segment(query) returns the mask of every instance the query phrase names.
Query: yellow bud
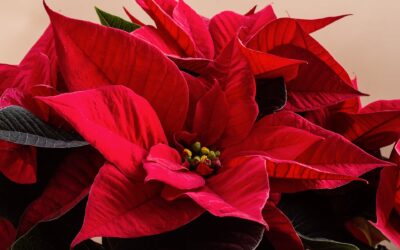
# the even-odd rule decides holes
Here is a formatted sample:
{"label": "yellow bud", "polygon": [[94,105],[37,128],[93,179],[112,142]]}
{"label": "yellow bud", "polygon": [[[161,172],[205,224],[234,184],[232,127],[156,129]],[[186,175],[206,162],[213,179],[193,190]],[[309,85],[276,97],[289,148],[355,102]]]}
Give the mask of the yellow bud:
{"label": "yellow bud", "polygon": [[216,157],[219,157],[220,155],[220,151],[216,151],[215,153]]}
{"label": "yellow bud", "polygon": [[183,151],[184,156],[187,157],[192,157],[192,152],[188,149],[185,148]]}
{"label": "yellow bud", "polygon": [[197,141],[198,142],[193,143],[192,146],[192,150],[195,152],[199,152],[201,148],[201,143]]}
{"label": "yellow bud", "polygon": [[202,157],[201,155],[200,162],[204,163],[208,158],[206,155],[203,155]]}
{"label": "yellow bud", "polygon": [[204,155],[208,155],[208,154],[210,150],[206,147],[202,147],[201,149],[201,153]]}
{"label": "yellow bud", "polygon": [[208,155],[208,156],[212,161],[215,157],[216,159],[216,155],[214,151],[210,151]]}

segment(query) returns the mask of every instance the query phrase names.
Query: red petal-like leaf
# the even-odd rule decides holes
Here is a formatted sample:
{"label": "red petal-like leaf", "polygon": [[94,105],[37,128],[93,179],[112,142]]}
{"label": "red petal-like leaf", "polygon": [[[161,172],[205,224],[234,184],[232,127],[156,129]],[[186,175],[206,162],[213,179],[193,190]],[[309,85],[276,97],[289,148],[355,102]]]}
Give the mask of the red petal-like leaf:
{"label": "red petal-like leaf", "polygon": [[321,29],[345,17],[350,16],[348,15],[341,15],[339,16],[328,17],[317,19],[296,19],[296,20],[300,25],[303,30],[307,33],[312,33]]}
{"label": "red petal-like leaf", "polygon": [[206,145],[213,145],[220,138],[224,131],[228,122],[229,116],[228,112],[229,108],[225,95],[221,88],[219,84],[215,84],[197,103],[196,110],[193,122],[193,131],[198,134],[200,141]]}
{"label": "red petal-like leaf", "polygon": [[182,199],[172,202],[167,202],[159,196],[159,186],[148,183],[138,182],[133,181],[122,174],[118,169],[111,165],[106,164],[101,169],[92,186],[87,204],[85,217],[83,227],[71,245],[75,246],[84,240],[99,236],[107,237],[132,238],[151,235],[158,234],[173,230],[186,224],[193,220],[202,214],[204,210],[188,199]]}
{"label": "red petal-like leaf", "polygon": [[156,47],[164,53],[168,55],[182,55],[182,51],[176,43],[169,35],[159,31],[154,27],[152,26],[143,26],[130,33],[134,36],[140,38]]}
{"label": "red petal-like leaf", "polygon": [[74,152],[63,161],[39,198],[32,202],[26,210],[20,220],[18,228],[18,236],[22,236],[39,223],[55,219],[60,217],[66,213],[81,201],[88,193],[91,185],[99,169],[103,163],[103,159],[92,148],[83,148]]}
{"label": "red petal-like leaf", "polygon": [[230,167],[242,164],[247,161],[248,157],[259,157],[265,160],[266,167],[268,174],[269,178],[280,179],[284,179],[289,181],[294,180],[304,180],[308,181],[313,180],[359,180],[358,178],[342,174],[338,174],[326,172],[322,171],[298,162],[294,161],[286,160],[282,160],[269,157],[260,152],[255,151],[253,152],[249,152],[243,153],[243,155],[235,158],[227,162],[223,162],[224,167]]}
{"label": "red petal-like leaf", "polygon": [[71,124],[90,144],[101,152],[107,160],[113,163],[123,171],[133,168],[142,158],[145,153],[142,148],[148,149],[153,145],[159,143],[165,143],[166,139],[163,130],[155,112],[147,101],[142,97],[136,94],[131,90],[123,86],[109,86],[96,89],[69,93],[51,97],[39,97],[39,99],[46,103]]}
{"label": "red petal-like leaf", "polygon": [[258,121],[253,129],[246,139],[236,145],[231,147],[224,151],[222,157],[223,160],[232,158],[236,155],[245,155],[245,152],[259,152],[262,156],[262,154],[282,159],[293,160],[317,142],[324,138],[316,135],[304,130],[287,126],[273,126],[269,125],[270,119],[264,117],[262,120]]}
{"label": "red petal-like leaf", "polygon": [[[338,113],[338,112],[357,113],[361,110],[361,100],[359,96],[354,98],[348,99],[335,105],[322,109],[306,112],[304,115],[307,119],[317,125],[331,130],[335,130],[334,128],[338,123],[333,119],[334,115]],[[357,78],[356,78],[351,81],[352,85],[355,89],[358,89]]]}
{"label": "red petal-like leaf", "polygon": [[182,165],[181,157],[177,151],[164,144],[157,144],[151,148],[150,152],[146,159],[143,163],[143,166],[147,173],[145,181],[149,181],[156,180],[181,190],[186,190],[198,188],[204,186],[205,182],[204,178],[197,174],[191,171],[186,167]]}
{"label": "red petal-like leaf", "polygon": [[227,169],[208,179],[206,186],[200,189],[187,192],[184,192],[170,188],[164,189],[163,196],[170,200],[174,200],[182,196],[188,196],[205,209],[212,214],[219,217],[236,217],[257,222],[266,226],[261,213],[268,197],[269,191],[268,179],[264,159],[257,157],[253,157],[239,165]]}
{"label": "red petal-like leaf", "polygon": [[145,26],[145,24],[143,23],[131,14],[129,11],[126,7],[123,7],[124,11],[128,17],[131,21],[131,22],[140,26]]}
{"label": "red petal-like leaf", "polygon": [[174,15],[173,14],[173,12],[178,3],[178,1],[176,0],[154,0],[161,8],[164,11],[170,16]]}
{"label": "red petal-like leaf", "polygon": [[173,18],[175,22],[179,24],[182,28],[192,39],[195,45],[198,52],[198,57],[209,58],[209,59],[214,58],[214,50],[213,41],[210,34],[206,23],[204,19],[191,8],[183,1],[179,1],[174,9],[173,14]]}
{"label": "red petal-like leaf", "polygon": [[7,220],[3,218],[0,218],[0,250],[7,250],[11,246],[14,241],[16,237],[16,231],[13,225]]}
{"label": "red petal-like leaf", "polygon": [[209,26],[209,30],[211,35],[213,39],[215,50],[215,55],[219,55],[223,50],[231,41],[234,37],[238,35],[239,30],[242,29],[241,38],[246,42],[258,32],[262,27],[266,25],[277,18],[272,8],[273,7],[269,5],[255,14],[250,12],[244,15],[238,14],[234,12],[230,11],[225,11],[218,14],[213,17],[210,21]]}
{"label": "red petal-like leaf", "polygon": [[29,91],[32,86],[39,84],[45,84],[52,85],[56,83],[57,76],[57,66],[53,38],[54,40],[53,33],[51,28],[47,28],[46,30],[37,42],[31,49],[18,66],[0,64],[0,94],[7,88],[17,88],[22,91]]}
{"label": "red petal-like leaf", "polygon": [[347,73],[319,43],[302,30],[301,26],[294,19],[282,18],[272,22],[266,26],[246,44],[249,48],[260,51],[294,59],[307,61],[309,64],[301,66],[297,78],[287,83],[288,95],[288,102],[286,109],[298,112],[317,109],[331,105],[362,94],[351,86],[351,81]]}
{"label": "red petal-like leaf", "polygon": [[400,100],[391,100],[389,101],[379,101],[372,103],[361,109],[358,114],[346,113],[341,113],[334,117],[335,121],[341,121],[339,122],[335,122],[335,126],[332,125],[332,130],[336,131],[363,148],[370,150],[376,150],[380,148],[391,144],[400,138]]}
{"label": "red petal-like leaf", "polygon": [[252,7],[249,11],[245,13],[245,16],[247,16],[255,14],[256,8],[257,10],[257,5],[256,5]]}
{"label": "red petal-like leaf", "polygon": [[294,161],[282,160],[278,160],[273,158],[263,157],[266,161],[267,170],[268,172],[268,176],[272,178],[288,179],[309,180],[357,180],[358,178],[350,176],[343,174],[337,174],[330,172],[325,172],[311,167]]}
{"label": "red petal-like leaf", "polygon": [[242,52],[247,58],[254,75],[258,78],[274,78],[283,77],[286,82],[292,80],[297,76],[300,65],[306,63],[305,61],[297,60],[286,58],[281,57],[271,54],[253,50],[245,47],[240,41],[237,43],[240,47]]}
{"label": "red petal-like leaf", "polygon": [[196,58],[188,57],[182,58],[174,56],[169,55],[168,57],[181,69],[190,73],[194,73],[194,75],[199,74],[206,73],[208,69],[208,66],[211,64],[212,60],[203,58]]}
{"label": "red petal-like leaf", "polygon": [[227,146],[236,142],[238,142],[245,138],[250,131],[258,115],[258,107],[255,98],[255,90],[256,92],[255,80],[248,63],[238,47],[235,44],[233,40],[230,44],[216,60],[217,73],[219,73],[218,79],[224,92],[229,108],[228,113],[229,117],[225,131],[220,141],[221,145]]}
{"label": "red petal-like leaf", "polygon": [[231,161],[230,159],[240,155],[245,157],[249,155],[257,155],[263,158],[266,162],[267,171],[270,178],[298,179],[311,180],[355,180],[357,178],[343,174],[337,174],[333,172],[323,171],[289,159],[295,159],[306,151],[313,145],[324,138],[313,134],[307,131],[287,126],[268,126],[269,121],[266,118],[257,123],[255,127],[246,140],[235,146],[231,147],[223,152],[222,159],[224,163],[227,161],[229,167],[233,164],[239,164],[243,157],[237,158]]}
{"label": "red petal-like leaf", "polygon": [[225,11],[216,15],[210,20],[209,27],[209,31],[213,39],[214,47],[216,56],[220,54],[221,52],[237,34],[243,22],[243,16],[234,12],[230,11]]}
{"label": "red petal-like leaf", "polygon": [[400,225],[399,221],[400,193],[400,141],[395,146],[391,156],[391,160],[397,164],[397,166],[389,167],[384,168],[381,172],[379,185],[377,192],[376,203],[377,223],[374,225],[382,232],[395,244],[400,248]]}
{"label": "red petal-like leaf", "polygon": [[36,182],[36,149],[33,147],[18,145],[8,142],[0,141],[0,172],[5,175],[9,179],[20,184],[31,184]]}
{"label": "red petal-like leaf", "polygon": [[192,39],[177,22],[160,7],[160,5],[153,0],[136,0],[141,7],[149,14],[156,24],[158,29],[162,32],[165,32],[171,36],[185,53],[185,56],[193,57],[197,57],[199,55],[195,45]]}
{"label": "red petal-like leaf", "polygon": [[277,19],[276,15],[273,10],[272,5],[267,5],[262,9],[254,14],[249,16],[246,16],[244,24],[245,24],[247,36],[244,40],[246,42],[252,37],[256,34],[265,26],[269,23]]}
{"label": "red petal-like leaf", "polygon": [[[300,116],[290,112],[281,112],[265,117],[270,125],[290,126],[301,129],[322,137],[326,139],[317,142],[296,158],[295,161],[302,163],[324,172],[332,173],[349,176],[357,177],[375,168],[385,166],[390,166],[390,163],[380,160],[368,154],[341,136],[317,126],[309,122]],[[285,192],[296,191],[313,188],[331,188],[340,186],[349,182],[349,181],[286,181],[272,180],[271,186]]]}
{"label": "red petal-like leaf", "polygon": [[[159,51],[152,46],[126,32],[83,21],[71,19],[58,14],[47,8],[56,35],[61,69],[69,90],[73,91],[87,89],[104,85],[115,84],[125,85],[132,89],[138,94],[146,98],[154,108],[158,115],[167,134],[172,136],[172,133],[182,128],[188,108],[188,91],[186,83],[178,68]],[[87,34],[92,34],[89,40]]]}
{"label": "red petal-like leaf", "polygon": [[304,248],[300,238],[297,234],[290,221],[273,203],[267,201],[267,203],[263,210],[264,221],[265,220],[269,226],[269,230],[265,231],[265,235],[272,244],[276,250],[285,250],[289,249],[294,250],[303,250]]}

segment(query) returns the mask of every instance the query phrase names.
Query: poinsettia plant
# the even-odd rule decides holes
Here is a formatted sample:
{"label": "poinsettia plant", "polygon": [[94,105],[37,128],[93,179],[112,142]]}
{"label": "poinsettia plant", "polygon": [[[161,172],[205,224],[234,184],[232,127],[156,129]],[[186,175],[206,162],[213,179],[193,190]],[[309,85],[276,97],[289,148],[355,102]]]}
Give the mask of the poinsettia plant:
{"label": "poinsettia plant", "polygon": [[[276,17],[271,6],[241,14],[227,10],[209,18],[200,15],[182,0],[136,0],[154,21],[155,26],[144,24],[125,8],[129,21],[96,8],[102,25],[63,16],[44,4],[51,24],[19,65],[0,64],[0,159],[0,249],[254,249],[266,250],[337,249],[386,249],[381,243],[385,241],[400,247],[400,193],[398,189],[400,177],[400,100],[377,101],[362,108],[357,82],[310,34],[346,16],[330,17],[312,20]],[[391,158],[381,155],[381,148],[395,144]]]}

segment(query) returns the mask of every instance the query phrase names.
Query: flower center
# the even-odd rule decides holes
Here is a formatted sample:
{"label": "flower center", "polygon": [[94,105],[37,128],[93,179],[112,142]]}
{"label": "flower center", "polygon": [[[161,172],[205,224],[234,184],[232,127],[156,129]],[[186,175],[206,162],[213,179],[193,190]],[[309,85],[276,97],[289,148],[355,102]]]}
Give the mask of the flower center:
{"label": "flower center", "polygon": [[183,162],[191,171],[195,172],[204,177],[208,177],[212,175],[216,174],[221,167],[221,162],[219,158],[220,156],[220,151],[213,151],[206,147],[202,146],[200,142],[196,142],[191,145],[190,150],[189,148],[185,148],[182,153]]}

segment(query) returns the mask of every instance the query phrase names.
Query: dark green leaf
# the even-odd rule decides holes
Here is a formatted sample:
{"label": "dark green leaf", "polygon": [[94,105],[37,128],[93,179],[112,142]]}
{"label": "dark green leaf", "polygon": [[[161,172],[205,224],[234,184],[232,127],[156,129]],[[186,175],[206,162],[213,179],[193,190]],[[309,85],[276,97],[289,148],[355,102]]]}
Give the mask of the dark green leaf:
{"label": "dark green leaf", "polygon": [[10,106],[0,109],[0,139],[6,141],[18,144],[46,148],[68,148],[79,147],[88,145],[88,143],[82,139],[79,135],[54,128],[44,122],[27,110],[18,106]]}
{"label": "dark green leaf", "polygon": [[122,18],[108,13],[96,7],[95,8],[96,12],[99,17],[100,21],[102,25],[110,27],[115,28],[129,32],[131,32],[135,30],[141,26],[138,25],[123,19]]}
{"label": "dark green leaf", "polygon": [[245,250],[253,250],[258,246],[263,237],[264,227],[256,223],[234,218],[219,218],[206,214],[191,223],[175,231],[159,235],[134,239],[106,239],[105,245],[107,249],[118,250],[204,250],[234,250],[238,249]]}
{"label": "dark green leaf", "polygon": [[319,238],[311,238],[300,234],[300,236],[306,249],[314,250],[360,250],[359,248],[351,244],[343,243],[327,239]]}
{"label": "dark green leaf", "polygon": [[287,93],[284,80],[283,78],[278,78],[274,79],[256,79],[256,101],[258,105],[259,109],[259,119],[266,115],[270,114],[279,110],[283,108],[287,101]]}

